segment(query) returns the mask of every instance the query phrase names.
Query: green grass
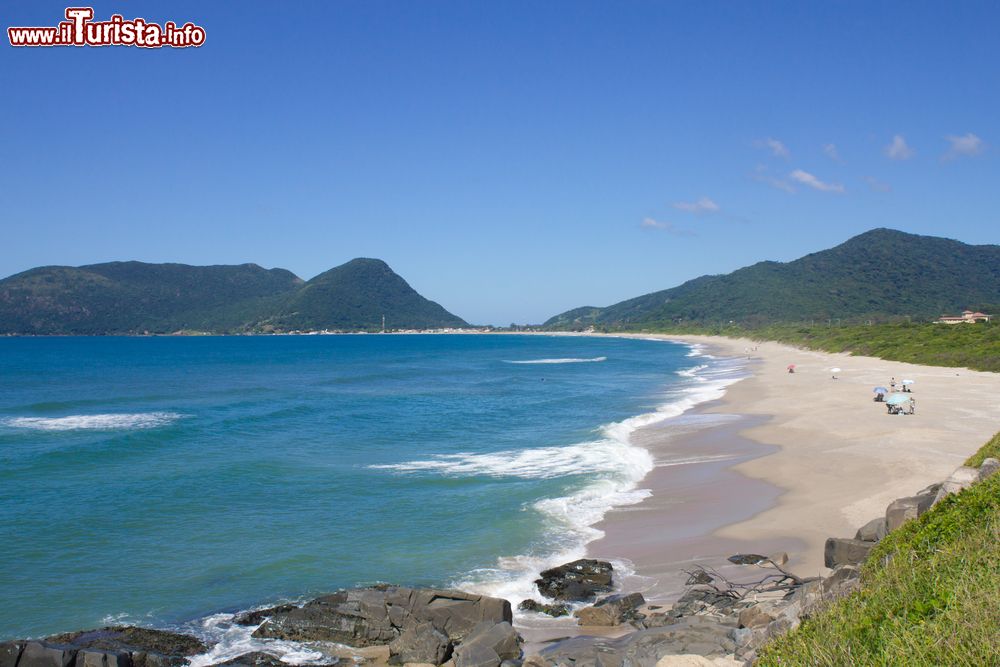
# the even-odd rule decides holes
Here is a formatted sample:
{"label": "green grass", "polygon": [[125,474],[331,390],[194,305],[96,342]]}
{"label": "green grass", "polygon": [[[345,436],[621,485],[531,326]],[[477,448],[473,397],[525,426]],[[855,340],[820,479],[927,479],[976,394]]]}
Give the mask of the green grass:
{"label": "green grass", "polygon": [[[756,664],[763,666],[809,665],[814,666],[854,665],[973,666],[1000,665],[1000,475],[996,475],[958,494],[947,497],[919,519],[908,522],[882,540],[862,568],[862,589],[832,604],[808,619],[796,630],[763,646]],[[998,445],[999,433],[969,461],[988,456]]]}
{"label": "green grass", "polygon": [[848,352],[855,355],[872,356],[889,360],[936,366],[961,367],[984,371],[1000,372],[1000,324],[942,325],[927,323],[886,323],[870,325],[817,325],[779,324],[757,327],[745,327],[737,325],[703,325],[675,326],[645,330],[653,330],[665,333],[685,333],[745,337],[760,341],[771,340],[802,347],[830,352]]}

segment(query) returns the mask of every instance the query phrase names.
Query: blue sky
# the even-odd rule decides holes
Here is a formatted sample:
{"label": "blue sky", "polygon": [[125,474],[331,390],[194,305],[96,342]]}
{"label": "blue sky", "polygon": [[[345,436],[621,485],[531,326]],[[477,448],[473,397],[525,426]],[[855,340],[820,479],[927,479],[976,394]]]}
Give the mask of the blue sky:
{"label": "blue sky", "polygon": [[[97,20],[118,13],[160,23],[193,21],[208,31],[200,49],[71,48],[21,49],[0,45],[0,275],[46,264],[81,264],[122,259],[200,264],[249,262],[290,269],[306,279],[356,256],[381,257],[423,294],[470,321],[484,323],[537,322],[573,306],[606,304],[766,259],[789,260],[880,226],[980,243],[1000,243],[998,146],[1000,142],[1000,5],[995,3],[477,2],[94,2]],[[3,25],[56,25],[65,3],[1,1]]]}

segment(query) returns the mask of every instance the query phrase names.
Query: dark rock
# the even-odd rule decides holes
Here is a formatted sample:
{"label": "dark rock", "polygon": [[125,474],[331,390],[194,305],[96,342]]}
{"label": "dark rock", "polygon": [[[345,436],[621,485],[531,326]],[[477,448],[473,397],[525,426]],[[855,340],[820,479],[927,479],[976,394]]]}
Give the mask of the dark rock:
{"label": "dark rock", "polygon": [[432,623],[426,622],[409,626],[394,640],[389,644],[390,652],[389,664],[418,663],[427,663],[439,665],[448,660],[452,655],[453,644],[449,637],[436,629]]}
{"label": "dark rock", "polygon": [[865,560],[874,546],[874,542],[867,542],[853,539],[841,538],[828,538],[825,545],[824,554],[825,567],[832,568],[842,565],[857,565]]}
{"label": "dark rock", "polygon": [[767,560],[767,556],[755,554],[737,554],[729,557],[727,560],[732,563],[740,565],[754,565],[766,560]]}
{"label": "dark rock", "polygon": [[18,663],[18,667],[70,667],[74,662],[79,648],[58,644],[33,641],[25,644]]}
{"label": "dark rock", "polygon": [[237,615],[233,618],[233,623],[244,626],[259,625],[268,618],[282,612],[288,612],[296,608],[298,605],[290,604],[281,604],[273,607],[245,612]]}
{"label": "dark rock", "polygon": [[885,517],[878,517],[868,522],[857,531],[854,539],[869,542],[878,542],[886,536],[887,532],[887,526]]}
{"label": "dark rock", "polygon": [[24,642],[14,641],[0,643],[0,667],[15,667],[24,647]]}
{"label": "dark rock", "polygon": [[48,643],[64,644],[80,648],[94,649],[99,651],[156,654],[170,658],[184,658],[208,651],[208,646],[193,636],[170,632],[130,626],[114,626],[99,629],[58,635],[46,639]]}
{"label": "dark rock", "polygon": [[214,664],[210,667],[287,667],[287,664],[282,662],[279,658],[270,654],[261,652],[250,652],[224,662]]}
{"label": "dark rock", "polygon": [[895,500],[889,505],[886,511],[886,524],[887,531],[891,532],[908,520],[916,518],[928,510],[932,505],[935,499],[935,494],[926,494],[903,498]]}
{"label": "dark rock", "polygon": [[617,626],[632,619],[639,607],[645,603],[643,596],[639,593],[613,595],[603,598],[594,605],[580,609],[574,613],[580,625],[589,626]]}
{"label": "dark rock", "polygon": [[506,600],[470,594],[458,591],[380,586],[344,591],[310,601],[303,606],[276,613],[254,631],[253,637],[274,638],[298,641],[330,641],[358,647],[388,644],[401,635],[405,627],[428,622],[454,642],[461,641],[481,621],[496,623],[513,621],[510,605]]}
{"label": "dark rock", "polygon": [[570,607],[565,604],[543,604],[531,599],[525,599],[517,607],[523,611],[528,611],[545,614],[554,617],[558,617],[565,616],[570,614]]}
{"label": "dark rock", "polygon": [[540,578],[534,582],[543,596],[563,601],[588,601],[594,599],[598,593],[611,591],[613,566],[608,562],[589,559],[581,559],[542,572]]}
{"label": "dark rock", "polygon": [[130,653],[121,651],[111,652],[89,649],[82,649],[77,654],[75,661],[75,667],[131,667],[132,662]]}

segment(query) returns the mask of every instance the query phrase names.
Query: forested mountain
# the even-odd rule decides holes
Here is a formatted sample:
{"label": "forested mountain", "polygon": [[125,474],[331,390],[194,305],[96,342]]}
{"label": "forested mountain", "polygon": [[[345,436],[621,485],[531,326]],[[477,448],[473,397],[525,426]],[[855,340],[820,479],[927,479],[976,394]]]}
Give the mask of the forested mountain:
{"label": "forested mountain", "polygon": [[237,332],[312,329],[370,330],[380,328],[383,314],[389,328],[425,328],[466,325],[462,320],[415,292],[381,260],[356,259],[306,282],[284,269],[265,269],[252,263],[235,266],[200,266],[116,262],[78,267],[54,266],[36,268],[0,280],[0,333],[88,335],[151,333],[170,333],[178,331]]}
{"label": "forested mountain", "polygon": [[904,316],[927,319],[975,305],[1000,303],[1000,245],[975,246],[944,238],[915,235],[888,229],[876,229],[852,238],[840,245],[785,263],[764,261],[724,275],[703,276],[674,287],[603,307],[582,307],[557,315],[544,324],[550,328],[580,328],[590,326],[651,326],[690,322],[732,321],[748,324],[805,320],[887,318]]}

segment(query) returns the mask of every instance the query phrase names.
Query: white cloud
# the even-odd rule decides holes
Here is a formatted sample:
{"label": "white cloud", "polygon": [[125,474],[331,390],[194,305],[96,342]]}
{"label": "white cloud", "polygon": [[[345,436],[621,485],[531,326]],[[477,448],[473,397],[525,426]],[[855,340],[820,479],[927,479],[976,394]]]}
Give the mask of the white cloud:
{"label": "white cloud", "polygon": [[654,229],[663,231],[674,235],[683,236],[693,236],[694,232],[678,228],[674,223],[667,221],[659,221],[650,217],[645,217],[641,223],[641,227],[645,229]]}
{"label": "white cloud", "polygon": [[758,164],[755,169],[753,174],[753,178],[758,181],[769,185],[773,187],[790,193],[794,193],[795,189],[788,181],[771,176],[768,172],[768,168],[764,165]]}
{"label": "white cloud", "polygon": [[949,149],[944,156],[945,159],[953,159],[963,156],[976,156],[984,150],[984,145],[982,139],[973,133],[967,133],[965,136],[959,136],[949,135],[944,138],[950,143]]}
{"label": "white cloud", "polygon": [[915,156],[915,150],[908,145],[902,135],[895,135],[892,142],[885,148],[885,153],[890,159],[897,160],[906,160]]}
{"label": "white cloud", "polygon": [[770,150],[774,156],[788,159],[790,156],[790,152],[786,146],[779,140],[769,137],[769,138],[755,141],[754,145],[759,148],[764,148]]}
{"label": "white cloud", "polygon": [[710,198],[706,197],[702,197],[695,202],[677,202],[673,204],[673,207],[679,210],[697,214],[712,213],[720,212],[720,206]]}
{"label": "white cloud", "polygon": [[835,183],[827,183],[820,180],[813,175],[802,170],[796,170],[788,174],[790,178],[795,181],[808,186],[817,190],[826,192],[843,193],[845,190],[843,185]]}
{"label": "white cloud", "polygon": [[831,159],[839,163],[843,161],[835,144],[831,143],[823,145],[823,150],[826,155]]}
{"label": "white cloud", "polygon": [[890,192],[892,189],[890,185],[871,176],[865,176],[863,179],[873,191],[880,192]]}

